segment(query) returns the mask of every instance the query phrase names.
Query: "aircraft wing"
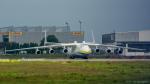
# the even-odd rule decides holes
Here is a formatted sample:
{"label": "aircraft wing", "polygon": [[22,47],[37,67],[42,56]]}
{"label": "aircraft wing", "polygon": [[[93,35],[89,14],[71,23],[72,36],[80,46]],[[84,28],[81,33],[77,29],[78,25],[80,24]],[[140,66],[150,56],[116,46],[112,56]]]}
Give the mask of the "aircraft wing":
{"label": "aircraft wing", "polygon": [[108,45],[102,44],[90,43],[86,43],[87,45],[92,46],[96,46],[105,47],[118,48],[129,49],[133,50],[137,50],[142,51],[146,49],[143,49],[135,48],[129,47],[125,47],[113,45]]}
{"label": "aircraft wing", "polygon": [[52,45],[42,46],[33,47],[25,48],[18,49],[6,50],[6,52],[16,51],[27,50],[36,49],[49,48],[53,48],[62,47],[73,46],[77,45],[74,43],[56,43]]}

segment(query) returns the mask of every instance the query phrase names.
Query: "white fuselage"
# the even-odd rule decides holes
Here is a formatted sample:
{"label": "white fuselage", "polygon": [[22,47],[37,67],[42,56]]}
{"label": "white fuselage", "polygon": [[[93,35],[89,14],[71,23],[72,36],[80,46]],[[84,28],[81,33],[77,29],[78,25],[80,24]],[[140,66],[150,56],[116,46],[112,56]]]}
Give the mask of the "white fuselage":
{"label": "white fuselage", "polygon": [[73,48],[72,48],[71,52],[68,54],[73,55],[88,55],[92,53],[92,52],[91,48],[87,45],[83,44],[78,44]]}

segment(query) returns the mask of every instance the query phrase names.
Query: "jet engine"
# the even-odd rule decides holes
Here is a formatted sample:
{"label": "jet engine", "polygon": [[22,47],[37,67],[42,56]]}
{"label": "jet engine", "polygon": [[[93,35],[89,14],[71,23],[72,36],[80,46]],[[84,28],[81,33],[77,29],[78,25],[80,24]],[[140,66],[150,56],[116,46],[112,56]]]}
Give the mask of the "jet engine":
{"label": "jet engine", "polygon": [[41,54],[41,51],[40,50],[36,50],[36,54]]}
{"label": "jet engine", "polygon": [[63,49],[63,53],[68,53],[68,49],[64,48],[66,49]]}
{"label": "jet engine", "polygon": [[122,54],[123,53],[123,49],[122,48],[118,48],[114,50],[115,54]]}
{"label": "jet engine", "polygon": [[95,51],[96,53],[100,52],[100,49],[96,48]]}
{"label": "jet engine", "polygon": [[27,54],[27,51],[21,51],[18,53],[23,54]]}
{"label": "jet engine", "polygon": [[56,52],[52,49],[50,49],[49,52],[49,54],[52,54]]}
{"label": "jet engine", "polygon": [[113,51],[110,49],[106,49],[106,53],[111,53]]}
{"label": "jet engine", "polygon": [[114,51],[114,49],[112,48],[108,48],[104,51],[107,53],[113,53]]}

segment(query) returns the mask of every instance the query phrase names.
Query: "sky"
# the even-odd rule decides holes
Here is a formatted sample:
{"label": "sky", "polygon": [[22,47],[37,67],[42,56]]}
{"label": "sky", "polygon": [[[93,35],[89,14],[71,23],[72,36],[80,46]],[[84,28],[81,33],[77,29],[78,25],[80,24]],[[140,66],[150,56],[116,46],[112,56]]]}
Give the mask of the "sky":
{"label": "sky", "polygon": [[150,29],[150,0],[0,0],[0,27],[13,26],[65,26],[65,22],[68,22],[71,28],[71,30],[75,31],[79,31],[79,20],[83,21],[82,22],[82,30],[85,31],[85,40],[89,41],[92,39],[91,35],[91,31],[94,31],[94,34],[97,42],[101,42],[101,35],[106,33],[117,32],[135,31],[146,30]]}

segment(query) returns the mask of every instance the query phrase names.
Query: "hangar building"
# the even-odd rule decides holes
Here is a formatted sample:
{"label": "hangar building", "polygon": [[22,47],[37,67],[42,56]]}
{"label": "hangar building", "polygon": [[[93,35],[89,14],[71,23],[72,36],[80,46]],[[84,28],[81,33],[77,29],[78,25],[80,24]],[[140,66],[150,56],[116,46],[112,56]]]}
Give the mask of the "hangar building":
{"label": "hangar building", "polygon": [[[144,30],[146,31],[141,31],[127,32],[116,32],[107,34],[103,34],[102,37],[102,43],[105,44],[113,44],[123,46],[132,47],[141,49],[145,49],[146,50],[140,52],[145,52],[145,54],[150,52],[150,30]],[[133,52],[133,50],[129,50],[129,52]]]}
{"label": "hangar building", "polygon": [[54,26],[35,26],[31,27],[33,26],[30,27],[26,26],[20,27],[8,26],[10,27],[6,27],[0,28],[0,42],[16,42],[20,44],[26,43],[30,43],[31,42],[40,44],[40,42],[44,37],[44,32],[42,32],[46,30],[47,31],[47,35],[55,35],[56,37],[59,41],[60,42],[71,42],[76,41],[80,42],[84,40],[84,32],[74,31],[70,31],[70,27],[68,26],[59,26],[61,27],[57,26],[58,27]]}

